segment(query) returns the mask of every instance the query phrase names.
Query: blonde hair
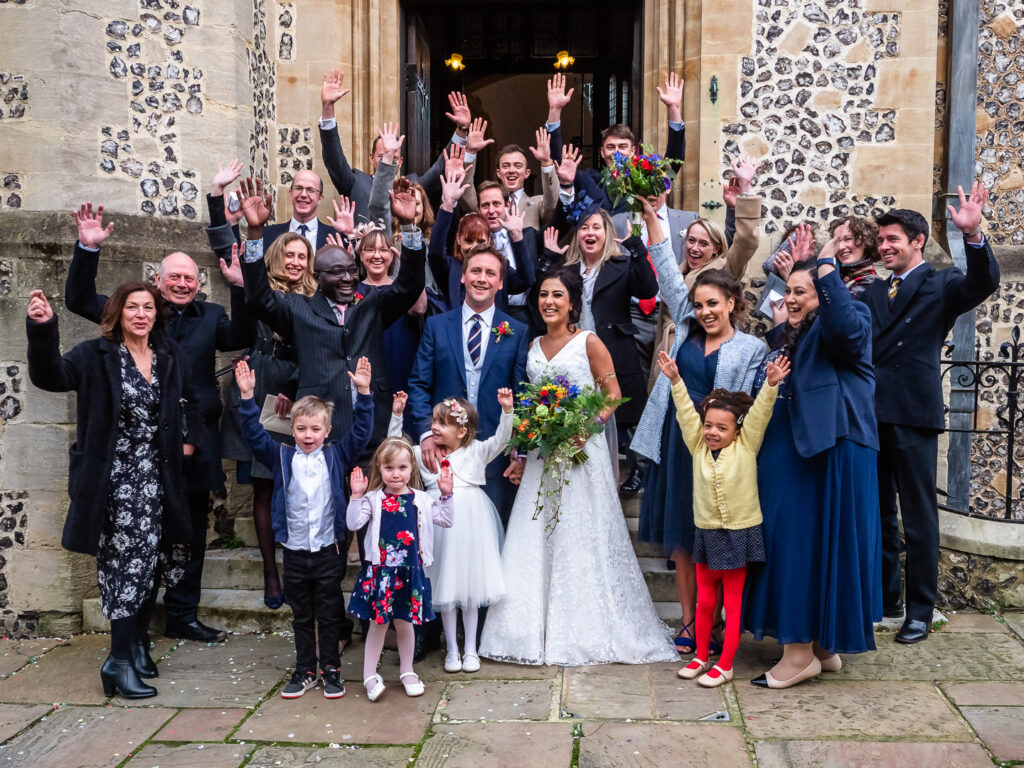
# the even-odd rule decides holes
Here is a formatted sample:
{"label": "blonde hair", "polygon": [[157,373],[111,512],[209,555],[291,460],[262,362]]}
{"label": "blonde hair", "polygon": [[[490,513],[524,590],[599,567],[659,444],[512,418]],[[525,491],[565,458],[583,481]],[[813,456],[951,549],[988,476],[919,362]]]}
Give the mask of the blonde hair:
{"label": "blonde hair", "polygon": [[715,222],[704,218],[696,218],[689,226],[685,232],[681,233],[684,241],[689,234],[690,229],[695,225],[699,225],[704,228],[715,250],[714,258],[722,256],[727,252],[729,248],[725,233],[721,226]]}
{"label": "blonde hair", "polygon": [[382,488],[384,484],[380,467],[384,463],[390,461],[398,452],[403,451],[408,453],[412,470],[408,486],[422,491],[423,485],[414,451],[411,443],[403,437],[390,437],[383,440],[376,450],[370,462],[368,490],[376,490]]}
{"label": "blonde hair", "polygon": [[[605,235],[604,249],[596,264],[591,267],[598,270],[608,258],[621,254],[622,250],[615,239],[615,229],[611,217],[605,209],[599,209],[598,211],[586,217],[580,222],[581,226],[595,216],[599,216],[604,227]],[[579,229],[577,229],[568,248],[564,263],[568,265],[579,264],[583,259],[583,253],[579,243]]]}
{"label": "blonde hair", "polygon": [[452,425],[466,430],[466,434],[460,443],[460,447],[470,444],[476,436],[478,425],[478,412],[470,402],[463,398],[447,398],[434,406],[432,413],[433,419],[441,423]]}
{"label": "blonde hair", "polygon": [[[276,238],[267,251],[265,257],[268,281],[272,290],[284,293],[300,293],[308,297],[312,296],[316,292],[317,286],[313,273],[314,253],[309,241],[299,233],[288,232]],[[298,285],[292,283],[284,270],[285,250],[288,245],[296,241],[301,241],[306,248],[307,258],[306,268]]]}
{"label": "blonde hair", "polygon": [[332,425],[334,406],[332,402],[315,396],[304,396],[294,403],[290,413],[293,424],[296,419],[302,417],[322,419],[328,428]]}

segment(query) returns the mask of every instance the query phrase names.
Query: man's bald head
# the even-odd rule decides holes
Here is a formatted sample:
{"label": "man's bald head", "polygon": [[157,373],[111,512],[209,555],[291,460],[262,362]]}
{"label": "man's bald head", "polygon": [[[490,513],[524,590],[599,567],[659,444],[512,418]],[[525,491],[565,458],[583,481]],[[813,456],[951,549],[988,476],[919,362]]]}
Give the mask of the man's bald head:
{"label": "man's bald head", "polygon": [[359,279],[358,263],[352,253],[345,249],[334,245],[325,245],[317,253],[314,259],[314,274],[321,292],[334,304],[349,304],[354,300]]}
{"label": "man's bald head", "polygon": [[165,300],[181,308],[191,302],[200,288],[199,271],[198,266],[193,259],[183,252],[173,252],[165,257],[159,265],[156,276],[156,286]]}
{"label": "man's bald head", "polygon": [[302,170],[297,173],[293,179],[290,191],[290,199],[295,219],[303,224],[315,219],[317,208],[323,196],[323,183],[318,174],[309,170]]}

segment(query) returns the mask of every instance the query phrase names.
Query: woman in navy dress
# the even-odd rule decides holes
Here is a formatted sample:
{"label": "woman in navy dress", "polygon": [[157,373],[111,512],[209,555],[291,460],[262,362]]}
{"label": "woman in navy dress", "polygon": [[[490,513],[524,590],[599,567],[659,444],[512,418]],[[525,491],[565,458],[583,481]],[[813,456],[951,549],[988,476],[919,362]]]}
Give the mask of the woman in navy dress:
{"label": "woman in navy dress", "polygon": [[781,689],[842,667],[838,653],[857,653],[874,649],[873,622],[881,618],[881,554],[876,461],[878,446],[874,409],[874,376],[871,358],[871,322],[867,307],[850,296],[836,267],[834,238],[817,261],[798,262],[787,283],[785,304],[789,319],[768,333],[771,360],[783,353],[792,361],[793,373],[783,385],[759,455],[759,491],[764,523],[766,563],[749,574],[744,608],[744,627],[758,639],[773,635],[784,647],[783,657],[772,669],[751,682],[758,686]]}

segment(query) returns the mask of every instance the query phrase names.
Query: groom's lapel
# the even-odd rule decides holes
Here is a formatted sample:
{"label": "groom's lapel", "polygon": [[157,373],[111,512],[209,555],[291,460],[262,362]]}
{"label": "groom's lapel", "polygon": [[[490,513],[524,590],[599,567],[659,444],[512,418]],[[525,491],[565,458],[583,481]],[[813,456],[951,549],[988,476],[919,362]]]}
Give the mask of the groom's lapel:
{"label": "groom's lapel", "polygon": [[501,337],[491,332],[492,329],[496,329],[502,322],[511,321],[510,317],[501,312],[496,309],[492,321],[492,328],[485,331],[492,337],[488,340],[487,349],[481,369],[481,382],[485,379],[490,368],[493,364],[496,358],[500,356],[507,357],[507,353],[503,346],[507,344],[513,344],[509,337]]}
{"label": "groom's lapel", "polygon": [[459,377],[462,383],[463,390],[469,385],[466,379],[465,362],[465,358],[463,348],[462,331],[461,324],[462,313],[461,309],[450,312],[446,325],[446,333],[448,342],[452,351]]}

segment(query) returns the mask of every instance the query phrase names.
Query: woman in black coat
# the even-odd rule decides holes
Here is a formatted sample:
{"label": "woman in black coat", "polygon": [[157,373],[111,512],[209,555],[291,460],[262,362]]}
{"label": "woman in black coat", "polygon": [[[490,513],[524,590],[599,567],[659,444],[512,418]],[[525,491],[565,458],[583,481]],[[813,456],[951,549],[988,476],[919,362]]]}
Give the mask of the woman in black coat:
{"label": "woman in black coat", "polygon": [[29,378],[40,390],[77,393],[76,439],[70,449],[68,492],[71,500],[61,542],[67,550],[95,556],[103,612],[111,623],[111,651],[100,672],[106,695],[118,690],[126,699],[153,696],[157,691],[138,678],[158,676],[149,652],[148,624],[160,579],[173,584],[182,577],[192,531],[187,503],[185,472],[198,444],[203,444],[203,422],[186,357],[178,345],[163,334],[162,299],[153,287],[136,281],[121,285],[105,303],[100,321],[101,337],[81,343],[61,357],[57,319],[41,290],[31,292],[27,321]]}

